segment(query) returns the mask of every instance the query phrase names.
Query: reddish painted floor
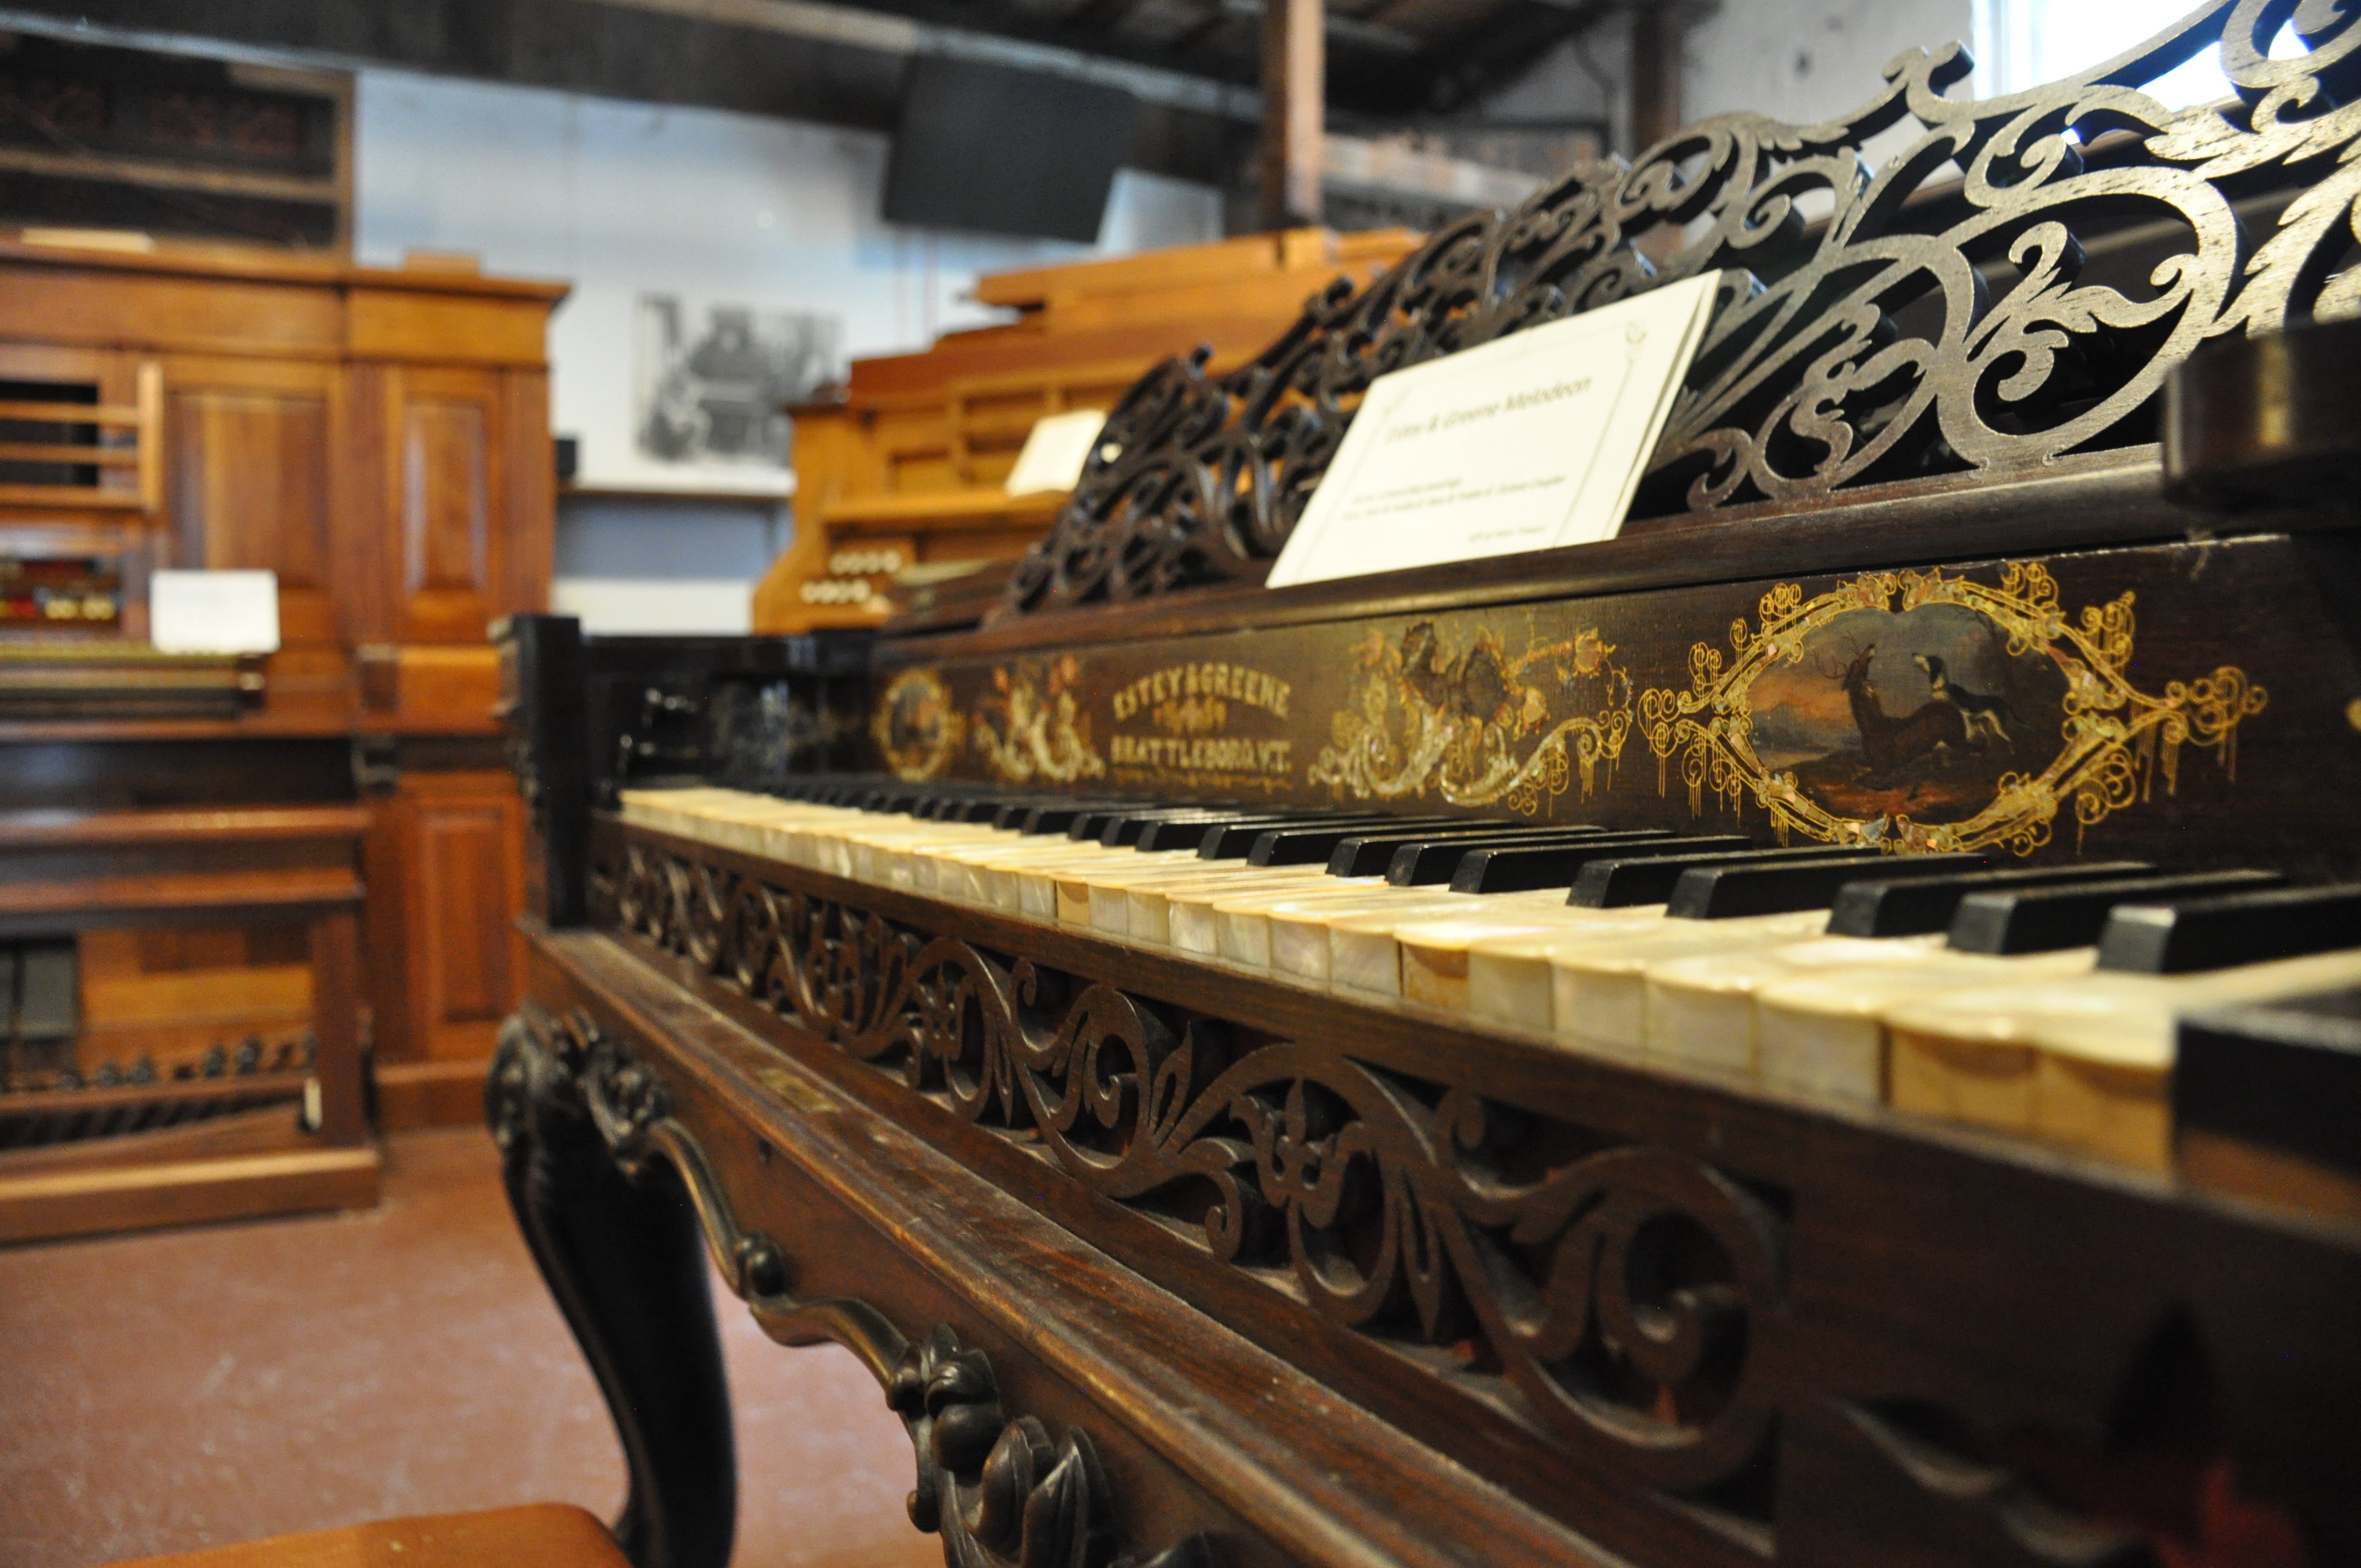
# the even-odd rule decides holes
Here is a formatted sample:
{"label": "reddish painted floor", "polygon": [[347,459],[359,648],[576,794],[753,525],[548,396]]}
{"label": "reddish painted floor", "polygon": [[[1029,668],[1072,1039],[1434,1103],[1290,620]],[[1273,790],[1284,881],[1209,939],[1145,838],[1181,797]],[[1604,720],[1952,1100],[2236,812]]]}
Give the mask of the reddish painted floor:
{"label": "reddish painted floor", "polygon": [[[384,1202],[368,1213],[203,1227],[148,1235],[0,1250],[0,1563],[10,1568],[71,1568],[376,1518],[560,1499],[610,1517],[623,1495],[622,1465],[604,1405],[512,1225],[485,1134],[468,1129],[404,1135],[390,1146]],[[736,1563],[742,1568],[916,1568],[941,1563],[939,1542],[914,1530],[903,1511],[914,1465],[905,1435],[864,1371],[843,1351],[778,1348],[717,1288],[737,1418],[742,1496]]]}

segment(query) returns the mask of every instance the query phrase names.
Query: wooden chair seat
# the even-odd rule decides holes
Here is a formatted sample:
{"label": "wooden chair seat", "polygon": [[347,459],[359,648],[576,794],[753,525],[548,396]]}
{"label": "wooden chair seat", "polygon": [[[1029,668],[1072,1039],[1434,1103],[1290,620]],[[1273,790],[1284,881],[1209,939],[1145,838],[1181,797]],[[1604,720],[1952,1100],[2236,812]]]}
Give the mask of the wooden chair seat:
{"label": "wooden chair seat", "polygon": [[386,1520],[137,1561],[117,1568],[631,1568],[629,1561],[603,1525],[590,1513],[571,1505],[539,1504],[477,1512]]}

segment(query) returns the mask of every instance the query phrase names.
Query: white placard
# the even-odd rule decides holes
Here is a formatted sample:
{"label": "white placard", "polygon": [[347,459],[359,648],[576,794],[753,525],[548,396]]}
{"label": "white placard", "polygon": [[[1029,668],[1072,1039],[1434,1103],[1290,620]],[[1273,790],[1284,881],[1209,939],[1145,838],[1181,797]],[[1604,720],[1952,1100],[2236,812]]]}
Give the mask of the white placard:
{"label": "white placard", "polygon": [[159,652],[194,653],[247,653],[276,652],[280,646],[276,574],[267,570],[161,570],[150,575],[148,598],[150,641]]}
{"label": "white placard", "polygon": [[1273,567],[1268,583],[1279,587],[1600,540],[1618,532],[1708,319],[1719,275],[1709,274],[1378,378],[1371,385],[1335,456]]}
{"label": "white placard", "polygon": [[1043,417],[1036,422],[1005,483],[1006,493],[1015,496],[1051,490],[1071,490],[1078,482],[1108,416],[1104,411],[1079,410]]}

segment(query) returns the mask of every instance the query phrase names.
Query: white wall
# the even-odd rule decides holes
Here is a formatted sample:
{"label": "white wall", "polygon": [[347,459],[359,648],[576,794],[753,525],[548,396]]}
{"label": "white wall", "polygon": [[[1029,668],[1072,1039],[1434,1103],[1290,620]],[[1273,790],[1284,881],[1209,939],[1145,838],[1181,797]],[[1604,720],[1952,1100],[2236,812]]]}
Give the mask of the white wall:
{"label": "white wall", "polygon": [[[980,272],[1221,238],[1220,198],[1213,189],[1125,170],[1118,174],[1097,247],[925,232],[885,225],[879,216],[888,141],[886,137],[719,111],[663,106],[369,69],[358,75],[356,120],[356,252],[363,262],[396,266],[408,249],[474,252],[490,273],[568,280],[575,287],[552,325],[553,428],[582,439],[579,477],[586,483],[660,487],[679,482],[675,472],[641,460],[631,444],[634,312],[642,291],[676,292],[841,317],[850,356],[922,349],[941,331],[990,320],[992,313],[962,299]],[[735,542],[749,521],[775,539],[764,510],[570,504],[560,528],[557,604],[589,611],[593,630],[713,630],[716,598],[741,592],[762,567]],[[640,528],[669,541],[653,555],[629,543]]]}
{"label": "white wall", "polygon": [[1613,13],[1587,33],[1557,45],[1519,81],[1483,102],[1480,116],[1496,121],[1598,120],[1608,126],[1609,150],[1631,151],[1629,73],[1628,69],[1631,27],[1627,13]]}
{"label": "white wall", "polygon": [[[1749,110],[1802,126],[1838,116],[1865,102],[1879,89],[1884,64],[1905,49],[1972,38],[1976,0],[1725,0],[1715,12],[1690,30],[1685,49],[1684,122]],[[1557,47],[1521,81],[1484,103],[1482,113],[1491,119],[1601,118],[1610,125],[1615,149],[1632,155],[1628,81],[1630,27],[1618,16],[1579,39]]]}
{"label": "white wall", "polygon": [[[659,476],[636,470],[628,444],[634,301],[643,290],[703,294],[842,317],[848,352],[858,356],[925,346],[941,330],[990,318],[962,298],[978,273],[1088,256],[1094,248],[1057,242],[927,233],[889,225],[878,218],[888,138],[787,121],[371,70],[359,75],[357,115],[357,253],[363,261],[394,265],[409,248],[476,252],[490,272],[568,279],[576,288],[552,326],[554,427],[584,435],[583,477],[617,482]],[[1211,188],[1125,171],[1119,175],[1097,250],[1114,252],[1220,238],[1218,196]]]}
{"label": "white wall", "polygon": [[1881,85],[1883,66],[1905,50],[1973,37],[1973,0],[1726,0],[1716,13],[1690,31],[1686,56],[1684,117],[1692,120],[1734,111],[1755,111],[1800,126],[1837,117],[1868,100]]}

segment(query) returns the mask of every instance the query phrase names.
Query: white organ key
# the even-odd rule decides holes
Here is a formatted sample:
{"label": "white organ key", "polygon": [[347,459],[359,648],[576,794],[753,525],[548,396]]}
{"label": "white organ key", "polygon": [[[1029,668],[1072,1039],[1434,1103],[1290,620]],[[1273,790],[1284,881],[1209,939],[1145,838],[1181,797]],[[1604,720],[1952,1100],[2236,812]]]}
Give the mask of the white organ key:
{"label": "white organ key", "polygon": [[1956,991],[2063,978],[2090,971],[2096,949],[2083,948],[2004,958],[1938,949],[1905,963],[1784,977],[1763,984],[1753,997],[1759,1071],[1764,1081],[1815,1097],[1875,1103],[1886,1098],[1887,1034],[1881,1014],[1894,1004]]}
{"label": "white organ key", "polygon": [[2078,979],[1949,993],[1896,1003],[1882,1014],[1890,1034],[1890,1099],[1897,1108],[1957,1122],[2046,1135],[2070,1146],[2153,1167],[2169,1162],[2169,1097],[2175,1024],[2183,1013],[2361,984],[2361,951],[2347,950],[2197,973],[2162,976],[2097,970]]}
{"label": "white organ key", "polygon": [[[1499,1017],[1479,999],[1498,980],[1488,970],[1480,973],[1475,961],[1479,950],[1517,950],[1522,942],[1572,941],[1636,932],[1662,922],[1663,905],[1602,910],[1565,905],[1564,892],[1554,890],[1544,894],[1486,897],[1480,913],[1375,929],[1357,922],[1343,925],[1332,935],[1338,983],[1489,1018]],[[1545,959],[1539,964],[1539,1020],[1523,1025],[1543,1033],[1549,1030],[1550,970]]]}
{"label": "white organ key", "polygon": [[1176,945],[1172,924],[1175,902],[1202,896],[1207,899],[1268,889],[1302,889],[1323,884],[1324,871],[1319,867],[1254,868],[1238,866],[1234,862],[1207,862],[1208,869],[1193,875],[1184,872],[1168,880],[1129,885],[1125,891],[1126,933],[1132,939],[1157,946]]}
{"label": "white organ key", "polygon": [[1650,1055],[1728,1072],[1752,1073],[1758,1065],[1754,995],[1761,984],[1820,970],[1861,970],[1909,962],[1939,949],[1941,937],[1869,938],[1821,936],[1803,942],[1727,953],[1708,952],[1653,964],[1646,970],[1644,1051]]}
{"label": "white organ key", "polygon": [[1606,933],[1595,941],[1574,936],[1549,949],[1553,982],[1551,1033],[1582,1048],[1630,1057],[1643,1050],[1646,1037],[1646,971],[1652,964],[1704,953],[1730,952],[1792,942],[1821,933],[1826,924],[1825,910],[1711,921],[1667,920],[1634,931]]}

